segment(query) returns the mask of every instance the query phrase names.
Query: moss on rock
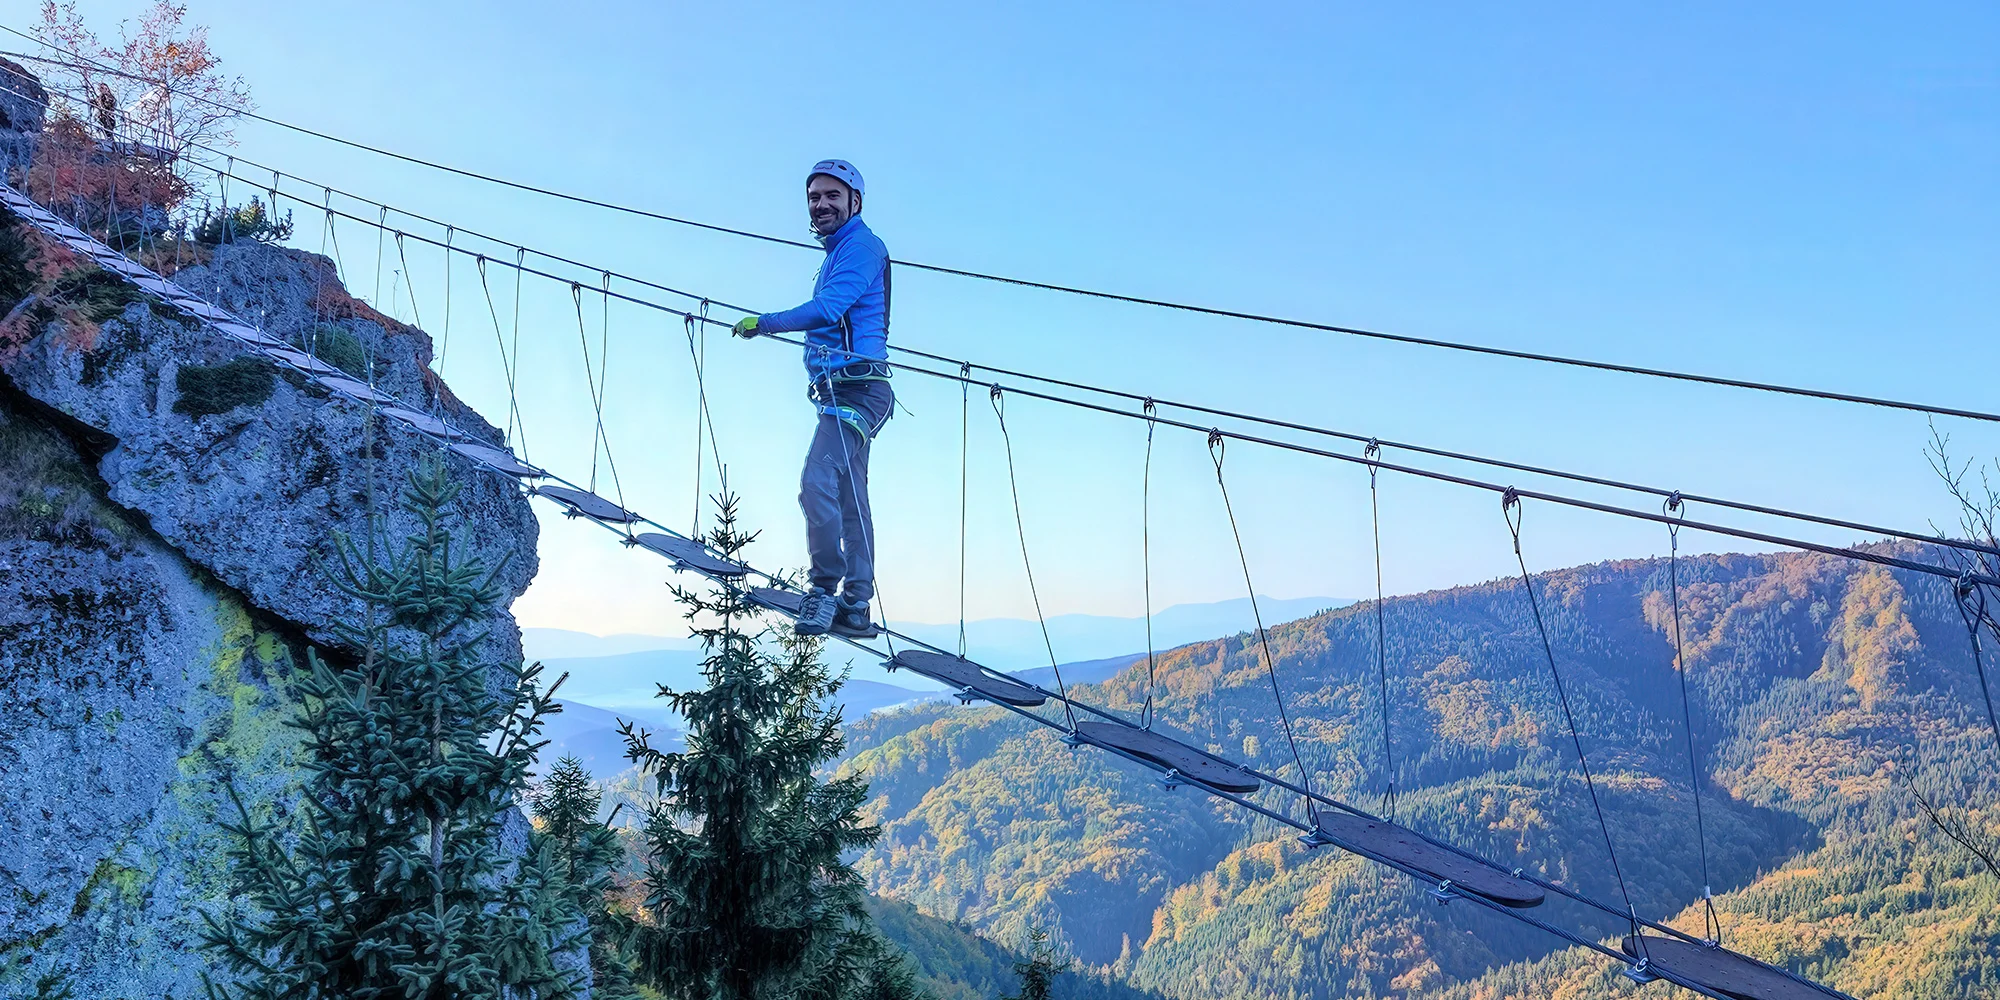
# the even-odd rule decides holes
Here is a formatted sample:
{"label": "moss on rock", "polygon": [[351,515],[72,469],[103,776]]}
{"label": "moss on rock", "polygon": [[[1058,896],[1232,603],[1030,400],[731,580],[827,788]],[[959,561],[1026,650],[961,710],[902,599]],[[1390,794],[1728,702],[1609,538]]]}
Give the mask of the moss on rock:
{"label": "moss on rock", "polygon": [[177,399],[173,405],[174,412],[193,417],[224,413],[239,407],[262,405],[270,396],[275,386],[276,366],[262,359],[244,356],[214,366],[184,366],[179,369],[176,378]]}

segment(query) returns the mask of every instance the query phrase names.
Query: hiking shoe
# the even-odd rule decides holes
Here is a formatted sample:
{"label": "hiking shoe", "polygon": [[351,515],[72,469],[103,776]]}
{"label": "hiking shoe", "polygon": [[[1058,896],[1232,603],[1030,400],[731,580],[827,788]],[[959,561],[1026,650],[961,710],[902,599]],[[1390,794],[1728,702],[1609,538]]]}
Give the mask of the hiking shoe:
{"label": "hiking shoe", "polygon": [[831,631],[847,638],[863,639],[874,638],[880,634],[880,630],[871,620],[868,602],[851,603],[843,597],[838,602],[838,607],[831,623]]}
{"label": "hiking shoe", "polygon": [[814,587],[802,598],[795,633],[802,636],[825,635],[833,625],[836,615],[837,597],[823,588]]}

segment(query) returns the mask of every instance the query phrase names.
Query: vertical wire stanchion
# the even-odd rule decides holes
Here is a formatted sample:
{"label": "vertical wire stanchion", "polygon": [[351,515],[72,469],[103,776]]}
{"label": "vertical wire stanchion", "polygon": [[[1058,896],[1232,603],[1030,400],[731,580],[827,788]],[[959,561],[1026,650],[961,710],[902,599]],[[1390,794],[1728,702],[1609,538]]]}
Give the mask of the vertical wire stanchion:
{"label": "vertical wire stanchion", "polygon": [[1631,936],[1642,955],[1646,954],[1645,938],[1640,932],[1639,919],[1617,856],[1608,824],[1583,747],[1569,698],[1554,656],[1552,644],[1525,562],[1520,540],[1524,511],[1520,495],[1510,486],[1502,495],[1502,513],[1512,536],[1514,552],[1521,571],[1521,577],[1566,723],[1576,752],[1580,770],[1626,907]]}
{"label": "vertical wire stanchion", "polygon": [[1386,659],[1386,630],[1378,490],[1377,484],[1379,469],[1375,460],[1380,456],[1380,442],[1372,438],[1364,448],[1363,457],[1368,460],[1375,579],[1377,594],[1374,607],[1378,677],[1378,697],[1385,766],[1385,784],[1383,792],[1383,811],[1392,824],[1396,821],[1398,798],[1397,774],[1391,730]]}
{"label": "vertical wire stanchion", "polygon": [[[1714,905],[1712,883],[1706,846],[1705,819],[1702,799],[1700,762],[1693,730],[1691,702],[1688,678],[1689,667],[1684,648],[1681,605],[1678,590],[1678,533],[1682,524],[1677,520],[1668,525],[1670,540],[1669,577],[1676,673],[1678,677],[1689,766],[1690,783],[1697,823],[1697,838],[1702,880],[1702,897],[1704,908],[1704,929],[1707,939],[1719,945],[1723,939],[1721,923]],[[1679,517],[1683,507],[1682,497],[1676,492],[1663,503],[1663,512]]]}

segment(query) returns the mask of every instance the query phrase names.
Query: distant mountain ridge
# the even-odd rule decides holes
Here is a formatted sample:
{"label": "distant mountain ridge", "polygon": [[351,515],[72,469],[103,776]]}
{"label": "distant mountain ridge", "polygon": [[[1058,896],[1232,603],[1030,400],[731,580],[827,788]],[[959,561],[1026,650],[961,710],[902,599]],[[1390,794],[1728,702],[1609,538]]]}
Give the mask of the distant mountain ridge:
{"label": "distant mountain ridge", "polygon": [[[1336,851],[1305,851],[1293,837],[1189,789],[1163,790],[1149,771],[1060,743],[1051,733],[995,708],[931,703],[854,722],[846,770],[867,779],[884,838],[857,862],[874,891],[1002,940],[1045,925],[1078,957],[1173,998],[1472,1000],[1624,996],[1616,967],[1535,930],[1465,906],[1437,907],[1418,884]],[[1962,627],[1945,585],[1816,553],[1683,558],[1679,579],[1713,883],[1730,945],[1866,999],[1968,1000],[2000,993],[2000,880],[1918,815],[1903,781],[1945,789],[1976,830],[2000,830],[2000,785]],[[1398,762],[1400,821],[1605,900],[1619,897],[1553,696],[1541,644],[1518,581],[1501,581],[1387,601],[1390,728]],[[1698,932],[1702,891],[1663,560],[1613,562],[1540,574],[1535,587],[1638,911]],[[1305,763],[1321,790],[1372,807],[1383,781],[1373,611],[1345,609],[1272,628],[1271,646]],[[1257,643],[1234,636],[1186,645],[1156,658],[1160,726],[1192,742],[1277,773],[1292,767]],[[1148,692],[1143,655],[1080,693],[1086,700],[1129,713]],[[1587,937],[1616,938],[1621,923],[1578,924]],[[1258,801],[1290,809],[1287,796],[1265,791]]]}

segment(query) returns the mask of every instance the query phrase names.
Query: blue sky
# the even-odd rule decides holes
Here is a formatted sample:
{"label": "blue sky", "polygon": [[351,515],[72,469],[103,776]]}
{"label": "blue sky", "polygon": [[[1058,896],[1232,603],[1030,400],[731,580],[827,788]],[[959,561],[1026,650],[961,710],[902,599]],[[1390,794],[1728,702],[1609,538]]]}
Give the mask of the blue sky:
{"label": "blue sky", "polygon": [[[1362,5],[1066,4],[261,4],[198,0],[190,13],[272,116],[506,176],[763,232],[803,236],[802,169],[824,155],[852,159],[870,179],[867,218],[899,257],[1400,332],[1992,409],[2000,286],[2000,12],[1988,4]],[[952,355],[1445,447],[1913,528],[1951,515],[1921,453],[1929,431],[1922,416],[1448,353],[1002,288],[904,270],[897,277],[895,339]],[[505,192],[249,123],[240,153],[468,226],[765,310],[793,305],[807,293],[816,255]],[[1016,401],[1008,407],[1038,583],[1048,613],[1137,614],[1141,606],[1138,510],[1144,425]],[[1351,466],[1237,446],[1227,470],[1258,590],[1282,596],[1365,596],[1373,591],[1366,473]],[[944,383],[898,378],[905,407],[881,438],[874,470],[886,611],[939,622],[957,617],[959,390]],[[710,336],[711,388],[724,453],[764,564],[803,562],[794,484],[811,419],[791,349]],[[679,324],[623,306],[612,312],[608,428],[630,504],[676,523],[692,513],[692,386]],[[1492,496],[1389,476],[1382,483],[1386,586],[1393,594],[1488,579],[1510,571],[1513,555]],[[1162,429],[1154,453],[1154,603],[1240,597],[1243,582],[1201,437]],[[659,565],[546,517],[540,580],[516,608],[525,624],[604,632],[670,629]],[[591,424],[568,289],[526,288],[529,454],[559,470],[588,470]],[[1030,614],[992,410],[971,399],[971,615]],[[1537,568],[1664,552],[1664,528],[1537,506],[1527,511],[1526,557]],[[489,415],[504,412],[505,388],[470,269],[459,269],[446,378]],[[443,273],[435,258],[410,268],[425,325],[439,332]],[[353,285],[372,290],[374,245],[356,227],[340,231]],[[1942,421],[1963,454],[2000,454],[2000,428]],[[102,31],[137,5],[93,4]],[[319,220],[301,217],[299,244],[317,250]],[[1697,550],[1745,546],[1689,535]]]}

